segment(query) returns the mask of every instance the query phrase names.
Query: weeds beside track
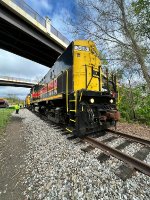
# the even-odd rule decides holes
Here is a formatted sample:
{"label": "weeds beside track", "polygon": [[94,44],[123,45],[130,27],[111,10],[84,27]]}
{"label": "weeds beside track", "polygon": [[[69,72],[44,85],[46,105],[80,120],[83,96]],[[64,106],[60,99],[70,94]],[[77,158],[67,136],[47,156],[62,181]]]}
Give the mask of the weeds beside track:
{"label": "weeds beside track", "polygon": [[14,110],[12,109],[5,108],[1,108],[0,111],[0,133],[1,135],[2,131],[6,126],[10,118],[11,114]]}

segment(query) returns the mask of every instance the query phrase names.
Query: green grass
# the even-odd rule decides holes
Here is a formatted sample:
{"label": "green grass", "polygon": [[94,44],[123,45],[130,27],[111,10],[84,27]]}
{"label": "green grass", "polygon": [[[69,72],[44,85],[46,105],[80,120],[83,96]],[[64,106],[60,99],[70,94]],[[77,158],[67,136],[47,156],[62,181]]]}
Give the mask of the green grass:
{"label": "green grass", "polygon": [[0,111],[0,133],[2,133],[4,128],[5,128],[10,118],[11,114],[14,110],[12,109],[5,108],[1,108]]}

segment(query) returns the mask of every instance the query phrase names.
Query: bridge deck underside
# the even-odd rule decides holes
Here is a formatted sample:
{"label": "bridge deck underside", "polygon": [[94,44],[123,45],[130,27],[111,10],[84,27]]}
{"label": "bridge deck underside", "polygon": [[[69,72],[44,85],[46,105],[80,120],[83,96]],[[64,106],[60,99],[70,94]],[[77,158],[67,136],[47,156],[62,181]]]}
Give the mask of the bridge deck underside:
{"label": "bridge deck underside", "polygon": [[39,63],[49,67],[53,67],[52,66],[60,54],[63,53],[64,50],[65,49],[53,41],[44,34],[34,27],[26,22],[22,19],[4,7],[0,4],[0,48],[11,52],[21,56]]}
{"label": "bridge deck underside", "polygon": [[0,86],[11,86],[18,87],[31,88],[35,85],[31,83],[21,82],[8,81],[4,81],[0,80]]}

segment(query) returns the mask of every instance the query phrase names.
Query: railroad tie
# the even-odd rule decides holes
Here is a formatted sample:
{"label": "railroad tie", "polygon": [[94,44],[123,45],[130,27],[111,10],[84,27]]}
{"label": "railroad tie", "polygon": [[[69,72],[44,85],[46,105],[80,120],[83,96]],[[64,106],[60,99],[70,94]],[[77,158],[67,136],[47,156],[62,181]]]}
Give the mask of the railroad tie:
{"label": "railroad tie", "polygon": [[85,152],[89,152],[93,150],[94,149],[96,148],[90,145],[85,148],[81,148],[81,150]]}
{"label": "railroad tie", "polygon": [[[105,162],[110,159],[110,156],[105,153],[101,153],[97,158],[101,163]],[[132,142],[133,141],[126,140],[126,141],[122,143],[118,146],[115,148],[119,150],[126,148],[125,147],[130,145]]]}
{"label": "railroad tie", "polygon": [[[131,167],[130,167],[127,165],[123,164],[119,166],[116,171],[115,174],[123,180],[125,181],[133,176],[131,175],[134,175],[135,171],[135,169]],[[150,147],[146,146],[144,146],[144,147],[139,150],[140,151],[134,152],[136,153],[132,156],[135,157],[137,159],[142,160],[140,161],[144,161],[149,153],[150,153]]]}

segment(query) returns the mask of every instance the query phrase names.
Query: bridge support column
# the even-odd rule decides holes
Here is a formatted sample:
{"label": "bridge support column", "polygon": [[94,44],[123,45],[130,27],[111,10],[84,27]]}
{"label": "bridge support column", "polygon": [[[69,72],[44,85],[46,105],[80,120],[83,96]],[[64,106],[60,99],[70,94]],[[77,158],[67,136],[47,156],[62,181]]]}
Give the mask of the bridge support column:
{"label": "bridge support column", "polygon": [[49,34],[51,33],[51,21],[48,16],[47,18],[46,16],[46,29]]}

